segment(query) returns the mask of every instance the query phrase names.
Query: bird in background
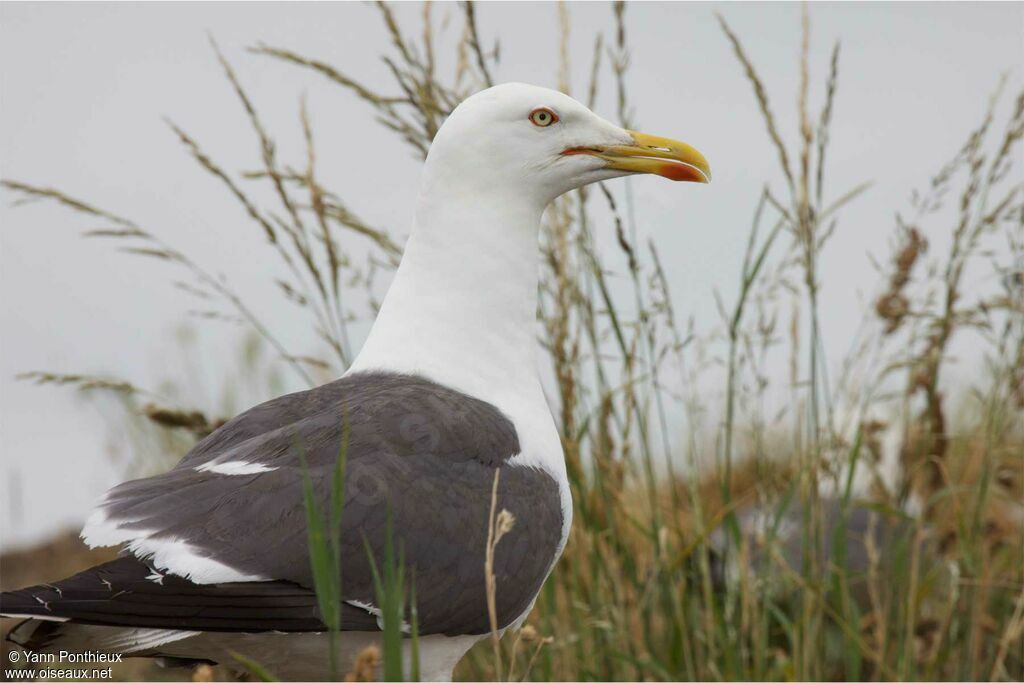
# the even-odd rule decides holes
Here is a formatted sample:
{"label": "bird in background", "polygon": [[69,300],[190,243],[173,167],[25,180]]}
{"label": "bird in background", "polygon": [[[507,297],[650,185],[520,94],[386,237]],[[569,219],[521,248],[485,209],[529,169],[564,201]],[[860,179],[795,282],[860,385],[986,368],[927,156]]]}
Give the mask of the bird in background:
{"label": "bird in background", "polygon": [[329,676],[329,639],[316,599],[302,486],[306,473],[321,511],[329,507],[337,457],[345,450],[345,488],[339,535],[341,571],[341,633],[337,640],[337,661],[348,667],[357,653],[380,640],[382,616],[373,576],[384,560],[388,537],[402,550],[407,581],[415,586],[420,673],[424,680],[450,680],[455,665],[473,644],[491,633],[484,569],[492,509],[509,511],[515,523],[494,550],[495,608],[498,632],[521,626],[567,541],[573,510],[560,438],[543,390],[535,358],[539,229],[544,209],[561,194],[592,183],[634,174],[656,174],[676,181],[710,182],[710,165],[699,152],[685,143],[630,131],[606,121],[564,93],[512,82],[484,90],[463,101],[439,128],[423,168],[413,227],[398,270],[363,349],[344,376],[323,386],[273,399],[242,413],[206,437],[167,473],[119,484],[104,496],[81,532],[86,544],[123,547],[119,558],[59,581],[1,594],[2,615],[25,618],[8,637],[31,651],[96,651],[159,658],[169,663],[215,662],[240,669],[236,652],[284,679],[321,680]]}

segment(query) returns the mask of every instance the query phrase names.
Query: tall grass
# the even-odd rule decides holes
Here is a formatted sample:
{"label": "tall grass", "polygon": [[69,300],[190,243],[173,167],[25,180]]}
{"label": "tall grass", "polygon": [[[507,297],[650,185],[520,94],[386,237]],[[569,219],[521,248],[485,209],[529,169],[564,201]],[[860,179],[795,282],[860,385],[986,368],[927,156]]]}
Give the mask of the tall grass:
{"label": "tall grass", "polygon": [[[1018,166],[1024,126],[1024,95],[994,98],[960,150],[897,215],[891,254],[880,261],[878,293],[838,377],[830,379],[818,313],[827,300],[821,262],[849,201],[866,201],[864,185],[834,189],[829,185],[828,144],[844,132],[832,126],[841,74],[839,44],[831,51],[819,104],[811,103],[811,18],[805,8],[798,48],[797,121],[779,120],[754,54],[721,16],[722,39],[731,47],[778,160],[778,172],[753,201],[747,248],[736,274],[738,297],[729,304],[719,297],[721,320],[696,323],[674,309],[664,271],[671,259],[641,235],[628,183],[585,189],[559,199],[542,224],[539,334],[550,397],[562,438],[574,503],[574,526],[565,552],[519,634],[482,641],[457,668],[458,677],[477,680],[1024,679],[1024,236],[1024,201]],[[262,170],[234,178],[179,126],[171,128],[202,170],[222,185],[281,261],[281,294],[308,313],[322,353],[302,354],[287,350],[241,295],[140,224],[55,190],[10,180],[3,183],[14,196],[48,199],[109,222],[111,228],[92,233],[138,255],[168,261],[185,275],[180,288],[210,306],[204,320],[227,316],[244,321],[303,382],[342,372],[354,353],[347,331],[354,296],[373,299],[374,275],[394,267],[401,250],[390,231],[364,223],[341,197],[320,185],[310,114],[301,102],[298,119],[307,145],[296,165],[284,163],[251,98],[223,54],[215,53],[260,146]],[[370,114],[422,157],[445,116],[463,97],[495,81],[499,50],[484,39],[486,9],[460,5],[461,30],[453,40],[442,35],[433,5],[424,4],[418,33],[407,30],[389,5],[380,3],[379,11],[391,41],[384,59],[394,80],[387,92],[371,88],[344,70],[284,46],[256,45],[252,55],[312,71],[362,101]],[[597,35],[583,100],[593,104],[600,88],[613,88],[620,122],[628,126],[630,54],[626,4],[614,3],[608,33]],[[968,336],[984,349],[988,376],[959,392],[942,382],[954,336]],[[167,429],[200,434],[209,420],[170,419],[167,414],[191,414],[187,405],[144,414]],[[568,91],[571,7],[560,4],[559,82]],[[37,373],[33,379],[135,392],[116,380]],[[619,253],[599,252],[591,233],[613,229]],[[766,396],[777,385],[790,395],[788,409],[772,414]],[[789,356],[789,378],[773,377],[767,359],[780,352]],[[277,208],[262,208],[246,188],[263,182]],[[440,73],[440,49],[451,49],[454,73]],[[357,240],[369,255],[362,265],[350,260]],[[629,291],[612,284],[615,268],[624,270]],[[403,576],[383,580],[402,593]],[[517,533],[492,519],[492,532]],[[998,274],[970,285],[972,273]],[[950,242],[945,254],[927,247]]]}

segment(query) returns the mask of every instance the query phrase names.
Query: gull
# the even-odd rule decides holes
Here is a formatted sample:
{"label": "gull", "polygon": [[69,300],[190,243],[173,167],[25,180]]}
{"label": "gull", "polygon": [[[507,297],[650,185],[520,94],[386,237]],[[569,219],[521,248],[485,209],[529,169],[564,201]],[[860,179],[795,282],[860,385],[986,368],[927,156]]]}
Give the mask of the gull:
{"label": "gull", "polygon": [[302,487],[306,473],[320,509],[328,508],[338,453],[345,451],[345,487],[338,541],[341,569],[341,626],[336,655],[344,665],[381,638],[381,612],[373,577],[392,535],[415,591],[421,676],[428,680],[450,680],[455,665],[472,645],[491,633],[484,563],[494,507],[511,513],[512,529],[494,549],[495,613],[498,632],[520,627],[567,542],[573,512],[561,441],[544,393],[535,357],[539,228],[545,208],[560,195],[588,184],[646,172],[679,181],[710,182],[710,166],[699,152],[685,143],[623,129],[601,118],[566,94],[530,85],[508,82],[471,95],[451,113],[432,142],[422,173],[413,226],[399,267],[363,348],[343,377],[316,388],[273,399],[242,413],[199,442],[174,468],[160,475],[122,483],[105,494],[81,533],[89,546],[121,546],[119,558],[53,584],[2,593],[0,613],[25,618],[8,638],[32,650],[85,650],[154,657],[175,663],[214,662],[238,668],[237,652],[284,679],[325,679],[330,639],[317,604]]}

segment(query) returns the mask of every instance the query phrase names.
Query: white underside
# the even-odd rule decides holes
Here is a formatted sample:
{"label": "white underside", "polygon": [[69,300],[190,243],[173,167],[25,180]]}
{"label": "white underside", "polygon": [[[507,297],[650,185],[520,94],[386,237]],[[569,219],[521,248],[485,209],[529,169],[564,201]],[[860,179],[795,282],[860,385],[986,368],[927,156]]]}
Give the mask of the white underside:
{"label": "white underside", "polygon": [[[118,653],[129,655],[158,655],[188,659],[206,659],[243,673],[248,671],[235,654],[259,664],[280,680],[293,681],[329,680],[330,672],[328,651],[329,637],[324,633],[231,633],[199,632],[83,625],[68,625],[57,646],[64,650]],[[419,638],[420,679],[424,681],[450,681],[455,665],[481,637],[432,635]],[[337,660],[340,676],[350,672],[358,654],[371,645],[381,647],[380,634],[361,632],[344,632],[338,635]],[[404,650],[404,670],[408,677],[411,664],[411,641],[406,640]]]}

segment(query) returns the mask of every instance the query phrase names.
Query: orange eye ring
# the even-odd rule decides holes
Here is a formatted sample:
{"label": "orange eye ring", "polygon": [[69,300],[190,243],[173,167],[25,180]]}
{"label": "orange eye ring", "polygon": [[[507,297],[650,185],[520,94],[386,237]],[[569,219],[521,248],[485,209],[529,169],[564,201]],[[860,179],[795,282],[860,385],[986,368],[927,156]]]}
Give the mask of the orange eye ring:
{"label": "orange eye ring", "polygon": [[529,120],[535,125],[539,127],[547,127],[559,121],[558,115],[552,110],[546,107],[538,107],[529,114]]}

